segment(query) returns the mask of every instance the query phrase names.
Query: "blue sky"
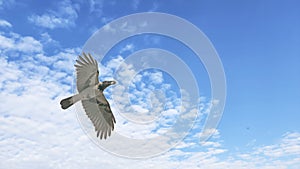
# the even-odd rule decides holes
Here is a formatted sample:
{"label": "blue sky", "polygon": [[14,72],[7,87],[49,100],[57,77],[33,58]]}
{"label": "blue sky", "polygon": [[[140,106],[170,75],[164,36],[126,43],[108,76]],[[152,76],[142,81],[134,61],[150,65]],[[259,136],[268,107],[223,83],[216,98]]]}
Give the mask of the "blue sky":
{"label": "blue sky", "polygon": [[[295,169],[300,167],[300,126],[299,121],[300,87],[300,4],[297,0],[279,1],[240,1],[234,0],[224,1],[178,0],[174,1],[160,0],[148,1],[144,0],[116,1],[77,0],[49,1],[22,1],[8,0],[0,2],[0,118],[0,168],[64,168],[97,168],[105,165],[109,168],[121,168],[125,165],[134,168],[245,168],[262,169],[277,168]],[[117,72],[118,67],[125,61],[128,56],[142,49],[153,48],[165,49],[172,52],[185,62],[195,75],[201,97],[199,112],[201,113],[189,135],[179,144],[167,152],[149,159],[136,160],[119,157],[106,152],[96,146],[83,131],[76,117],[75,108],[66,111],[60,110],[59,101],[73,93],[74,70],[73,66],[85,43],[96,31],[108,23],[120,17],[141,12],[162,12],[178,16],[190,22],[204,32],[216,49],[222,62],[226,76],[227,90],[226,103],[222,118],[212,137],[206,143],[200,144],[198,138],[211,104],[210,81],[204,66],[187,46],[171,38],[151,34],[135,36],[124,40],[114,46],[101,63],[101,80],[112,78],[116,73],[121,80],[134,75],[129,88],[131,109],[127,110],[128,106],[123,100],[127,91],[122,90],[122,82],[108,89],[106,94],[110,101],[117,119],[116,131],[129,137],[147,139],[155,137],[167,131],[180,116],[179,109],[180,90],[173,77],[161,71],[153,69],[139,72],[126,65]],[[157,122],[149,125],[131,124],[138,117],[152,118],[152,112],[161,113],[162,118]],[[150,93],[158,87],[166,98],[160,98]],[[108,95],[116,92],[120,97],[113,98]],[[195,107],[184,107],[193,112]],[[151,107],[151,102],[157,105]]]}

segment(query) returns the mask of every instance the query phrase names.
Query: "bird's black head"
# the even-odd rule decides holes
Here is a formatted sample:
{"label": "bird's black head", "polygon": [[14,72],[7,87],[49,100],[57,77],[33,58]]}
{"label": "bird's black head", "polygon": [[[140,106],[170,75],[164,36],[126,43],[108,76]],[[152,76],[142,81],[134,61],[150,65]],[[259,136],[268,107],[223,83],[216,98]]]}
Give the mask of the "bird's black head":
{"label": "bird's black head", "polygon": [[112,85],[116,84],[116,81],[103,81],[102,83],[100,82],[98,86],[98,89],[102,91],[109,86]]}

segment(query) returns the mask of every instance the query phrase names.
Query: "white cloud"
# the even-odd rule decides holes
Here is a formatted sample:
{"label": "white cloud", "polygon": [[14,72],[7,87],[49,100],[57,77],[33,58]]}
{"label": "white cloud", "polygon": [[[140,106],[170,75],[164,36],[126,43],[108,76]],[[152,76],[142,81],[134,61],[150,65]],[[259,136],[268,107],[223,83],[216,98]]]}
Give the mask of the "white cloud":
{"label": "white cloud", "polygon": [[89,0],[89,4],[90,6],[89,11],[90,13],[94,13],[98,16],[101,16],[103,13],[103,2],[104,4],[103,0]]}
{"label": "white cloud", "polygon": [[78,48],[75,48],[71,49],[66,49],[59,53],[54,56],[57,60],[54,64],[53,62],[53,67],[59,70],[67,72],[73,72],[75,70],[74,66],[75,62],[75,58],[77,58],[77,55],[80,54],[80,49]]}
{"label": "white cloud", "polygon": [[15,51],[29,53],[42,52],[43,48],[43,46],[39,41],[34,38],[30,36],[27,36],[23,37],[18,34],[12,33],[6,34],[2,32],[0,34],[0,50],[5,52],[10,51]]}
{"label": "white cloud", "polygon": [[16,47],[19,51],[28,52],[38,52],[42,51],[42,44],[38,41],[32,37],[26,36],[28,37],[21,37],[16,43]]}
{"label": "white cloud", "polygon": [[78,10],[79,8],[77,4],[73,4],[70,0],[65,0],[57,4],[57,10],[49,10],[47,13],[40,15],[35,14],[29,17],[28,18],[29,21],[37,25],[38,26],[47,28],[51,29],[58,28],[66,28],[75,26],[75,22],[78,16],[76,9]]}
{"label": "white cloud", "polygon": [[107,24],[103,26],[104,31],[114,33],[118,30],[117,29],[112,27],[111,24]]}
{"label": "white cloud", "polygon": [[155,84],[159,84],[163,82],[163,76],[162,72],[157,72],[149,73],[145,72],[144,75],[144,76],[148,76],[150,81]]}
{"label": "white cloud", "polygon": [[[62,95],[70,95],[70,85],[65,85],[61,84],[61,79],[51,75],[56,71],[48,68],[40,64],[30,64],[32,59],[24,57],[20,64],[18,61],[9,61],[5,58],[1,58],[1,74],[0,113],[0,122],[2,126],[0,133],[0,158],[3,162],[0,168],[35,168],[37,164],[46,168],[58,168],[61,163],[59,157],[65,157],[59,154],[66,152],[70,152],[70,149],[65,151],[61,148],[76,144],[76,140],[81,141],[81,130],[72,111],[68,111],[62,112],[59,106],[59,101]],[[33,67],[38,71],[31,71]],[[23,65],[24,60],[27,64]]]}
{"label": "white cloud", "polygon": [[204,143],[203,141],[202,146],[215,147],[219,147],[222,145],[218,142],[208,141],[205,142]]}
{"label": "white cloud", "polygon": [[53,46],[51,45],[55,46],[59,46],[59,42],[53,39],[52,38],[49,34],[50,33],[45,32],[41,34],[41,42],[44,44],[49,45]]}
{"label": "white cloud", "polygon": [[275,158],[287,156],[291,156],[292,155],[300,157],[300,133],[285,133],[287,134],[283,135],[283,139],[277,144],[266,146],[261,147],[257,149],[256,153],[259,154],[263,154],[270,157]]}
{"label": "white cloud", "polygon": [[[63,49],[55,55],[51,56],[45,55],[42,48],[34,51],[38,53],[32,54],[31,50],[26,50],[22,47],[13,47],[23,40],[30,43],[35,42],[40,42],[32,37],[26,37],[16,34],[0,34],[5,45],[1,42],[0,75],[0,122],[1,126],[0,135],[0,154],[1,168],[88,168],[95,169],[101,166],[112,169],[125,168],[159,168],[163,169],[178,168],[197,168],[214,169],[223,168],[254,169],[297,169],[300,165],[300,146],[300,132],[285,133],[275,144],[262,146],[257,145],[247,152],[232,152],[222,146],[221,133],[215,129],[210,129],[207,133],[215,133],[208,142],[200,143],[197,135],[188,137],[176,147],[162,155],[144,160],[136,160],[118,157],[104,151],[95,145],[81,129],[76,117],[74,109],[66,110],[60,110],[59,100],[70,95],[72,85],[75,57],[80,52],[79,48],[69,49]],[[152,130],[158,127],[157,123],[137,126],[125,122],[116,111],[115,103],[111,104],[118,120],[116,130],[122,131],[129,137],[136,138],[154,137],[165,132],[162,126],[155,135]],[[177,102],[173,103],[170,99],[166,98],[170,105],[163,115],[167,117],[162,123],[168,123],[170,119],[175,118],[174,114],[178,113],[176,108]],[[113,73],[114,69],[125,60],[121,57],[117,57],[108,63],[105,71]],[[121,76],[125,78],[137,73],[131,66],[125,73]],[[23,52],[22,57],[15,59],[10,58],[9,52]],[[153,103],[157,104],[162,99],[154,95]],[[140,74],[135,83],[144,82],[142,74]],[[203,102],[203,111],[210,104]],[[146,109],[142,106],[137,104],[136,109]],[[114,90],[124,87],[124,85],[115,86]],[[145,90],[148,84],[144,84]]]}
{"label": "white cloud", "polygon": [[[0,36],[5,38],[6,45],[1,45],[0,78],[0,122],[2,126],[0,133],[0,158],[2,162],[0,168],[36,168],[37,166],[45,168],[59,168],[62,166],[70,166],[63,162],[70,157],[67,153],[75,150],[71,150],[69,145],[75,146],[84,141],[91,146],[90,142],[82,132],[77,121],[76,117],[72,111],[61,111],[59,102],[62,97],[70,95],[71,83],[71,79],[67,80],[71,75],[62,71],[61,69],[52,69],[52,66],[60,59],[75,51],[75,49],[67,49],[52,57],[44,56],[41,48],[34,50],[38,54],[32,54],[33,45],[40,46],[41,42],[31,37],[24,37],[17,34],[11,33],[8,37]],[[15,59],[11,59],[9,53],[15,53],[22,52],[22,57]],[[65,66],[71,63],[65,62]]]}
{"label": "white cloud", "polygon": [[142,113],[148,113],[149,111],[150,110],[146,109],[139,105],[131,105],[135,112],[136,111]]}
{"label": "white cloud", "polygon": [[215,138],[219,137],[220,134],[218,130],[214,128],[209,128],[207,129],[201,133],[198,134],[199,138],[202,137],[207,138],[205,137],[213,136],[211,137]]}
{"label": "white cloud", "polygon": [[0,34],[0,43],[1,41],[0,45],[0,49],[12,48],[14,44],[14,40],[10,38],[4,36]]}
{"label": "white cloud", "polygon": [[0,27],[12,27],[11,23],[8,22],[8,21],[0,19]]}
{"label": "white cloud", "polygon": [[127,51],[132,52],[134,49],[134,45],[132,44],[127,44],[126,46],[121,49],[119,53],[122,53]]}

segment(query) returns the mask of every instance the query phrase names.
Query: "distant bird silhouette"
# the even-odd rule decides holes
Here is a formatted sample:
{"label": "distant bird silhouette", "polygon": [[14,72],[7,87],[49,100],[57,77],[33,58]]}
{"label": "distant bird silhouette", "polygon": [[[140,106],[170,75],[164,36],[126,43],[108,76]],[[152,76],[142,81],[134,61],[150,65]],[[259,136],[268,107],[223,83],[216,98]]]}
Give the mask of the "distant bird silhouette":
{"label": "distant bird silhouette", "polygon": [[67,109],[75,103],[81,100],[84,109],[88,117],[89,117],[93,124],[97,133],[97,137],[103,138],[105,139],[111,135],[111,133],[114,129],[114,125],[116,122],[113,114],[110,107],[109,103],[105,97],[103,93],[104,89],[111,85],[116,84],[116,81],[107,81],[99,82],[98,78],[99,74],[97,61],[89,54],[87,55],[83,52],[83,56],[79,56],[79,58],[74,66],[76,67],[77,79],[76,83],[78,92],[79,93],[64,99],[60,102],[62,109]]}

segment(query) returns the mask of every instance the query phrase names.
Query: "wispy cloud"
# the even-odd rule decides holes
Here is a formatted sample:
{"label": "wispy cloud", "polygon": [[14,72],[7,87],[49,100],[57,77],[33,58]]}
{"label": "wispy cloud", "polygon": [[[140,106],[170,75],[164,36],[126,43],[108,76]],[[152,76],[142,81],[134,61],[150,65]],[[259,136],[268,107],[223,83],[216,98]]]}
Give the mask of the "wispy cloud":
{"label": "wispy cloud", "polygon": [[53,39],[52,38],[49,33],[45,32],[41,34],[41,42],[46,45],[56,45],[54,46],[59,45],[59,42]]}
{"label": "wispy cloud", "polygon": [[38,26],[51,29],[58,28],[66,28],[75,26],[75,22],[78,16],[77,11],[75,10],[79,10],[79,6],[77,4],[73,4],[70,0],[65,0],[57,4],[57,9],[55,10],[50,10],[44,14],[40,15],[35,14],[29,17],[28,16],[28,20]]}
{"label": "wispy cloud", "polygon": [[8,22],[8,21],[0,19],[0,27],[12,27],[11,23]]}
{"label": "wispy cloud", "polygon": [[283,135],[283,139],[280,140],[277,144],[265,146],[261,147],[256,149],[256,153],[254,154],[260,154],[273,158],[277,158],[289,156],[295,156],[300,157],[300,133],[294,132],[296,133],[287,133]]}
{"label": "wispy cloud", "polygon": [[133,10],[137,10],[139,6],[140,2],[140,0],[133,0],[132,2],[132,6]]}
{"label": "wispy cloud", "polygon": [[159,7],[159,3],[157,2],[153,2],[152,7],[153,8],[149,9],[149,12],[153,12],[157,11]]}
{"label": "wispy cloud", "polygon": [[16,4],[15,0],[0,0],[0,10],[7,9],[8,8],[12,8],[10,7],[14,6],[15,2]]}
{"label": "wispy cloud", "polygon": [[89,12],[92,13],[96,14],[98,17],[102,16],[103,12],[103,8],[104,2],[103,0],[89,0]]}
{"label": "wispy cloud", "polygon": [[121,48],[120,53],[119,51],[120,54],[124,52],[128,52],[126,51],[132,52],[134,49],[135,48],[133,44],[127,44],[125,47]]}

